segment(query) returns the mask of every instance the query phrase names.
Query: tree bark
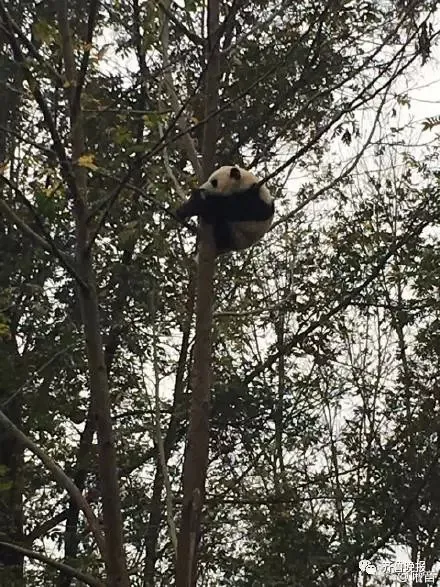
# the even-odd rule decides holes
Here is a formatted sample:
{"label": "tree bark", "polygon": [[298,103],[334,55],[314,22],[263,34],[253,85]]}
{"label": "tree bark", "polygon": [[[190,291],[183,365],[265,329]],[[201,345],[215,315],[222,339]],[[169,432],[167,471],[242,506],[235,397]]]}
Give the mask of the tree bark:
{"label": "tree bark", "polygon": [[[107,582],[110,587],[129,587],[129,582],[123,545],[123,529],[115,447],[112,427],[110,397],[103,342],[101,332],[99,305],[91,249],[89,245],[90,234],[88,220],[87,191],[87,170],[79,165],[80,157],[85,153],[85,143],[80,91],[83,82],[77,74],[68,20],[68,8],[66,0],[62,0],[57,5],[58,20],[64,59],[70,115],[72,156],[75,185],[75,193],[70,194],[72,199],[76,226],[76,261],[83,281],[87,284],[87,288],[79,286],[77,290],[80,305],[86,343],[91,393],[91,402],[95,417],[98,442],[98,464],[103,513],[103,519],[106,544],[106,560]],[[88,34],[90,38],[93,28],[93,16],[96,15],[98,2],[92,0],[90,8],[89,29]],[[84,55],[82,63],[87,63],[87,59]],[[85,75],[83,69],[80,74]]]}
{"label": "tree bark", "polygon": [[[215,249],[210,226],[201,222],[197,283],[196,330],[192,379],[192,396],[190,416],[183,470],[183,498],[176,566],[176,587],[192,587],[196,585],[202,509],[205,499],[205,485],[207,472],[209,449],[209,431],[212,349],[212,319],[214,295],[213,286],[215,263]],[[208,35],[206,65],[205,117],[211,116],[204,127],[203,150],[203,173],[206,178],[212,171],[216,161],[216,148],[218,121],[217,116],[212,116],[218,107],[219,67],[218,33],[219,29],[219,0],[208,0]]]}
{"label": "tree bark", "polygon": [[[3,486],[1,493],[2,503],[0,510],[0,535],[13,542],[19,543],[23,540],[22,475],[23,451],[22,447],[13,434],[6,430],[0,430],[0,467],[3,471],[1,478]],[[19,387],[20,381],[25,375],[20,364],[20,358],[16,345],[15,334],[11,331],[10,339],[1,341],[0,363],[2,371],[0,375],[0,405],[6,406],[4,411],[13,423],[20,428],[22,423],[22,394],[13,395],[15,390]],[[20,93],[12,91],[6,84],[2,89],[2,106],[0,110],[0,164],[11,158],[14,151],[14,142],[4,129],[15,127],[20,101]],[[0,546],[0,567],[7,583],[12,586],[16,584],[21,585],[23,581],[23,554]],[[23,72],[19,67],[15,72],[11,87],[20,87],[23,79]],[[0,49],[3,51],[6,44],[5,35],[0,30]],[[8,276],[4,275],[5,285],[8,281]],[[11,322],[15,321],[15,317],[9,316]],[[7,236],[3,233],[0,238]]]}

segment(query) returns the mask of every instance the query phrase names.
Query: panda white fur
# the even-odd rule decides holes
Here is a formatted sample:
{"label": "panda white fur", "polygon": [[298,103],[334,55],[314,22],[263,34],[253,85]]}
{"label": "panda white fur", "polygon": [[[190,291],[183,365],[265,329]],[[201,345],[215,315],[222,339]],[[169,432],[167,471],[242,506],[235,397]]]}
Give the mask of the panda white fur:
{"label": "panda white fur", "polygon": [[176,210],[176,215],[181,219],[198,216],[213,227],[213,233],[217,254],[238,250],[246,249],[260,240],[269,229],[272,223],[274,214],[274,201],[265,185],[258,186],[259,179],[249,171],[235,166],[223,166],[213,172],[206,182],[193,190],[190,198]]}

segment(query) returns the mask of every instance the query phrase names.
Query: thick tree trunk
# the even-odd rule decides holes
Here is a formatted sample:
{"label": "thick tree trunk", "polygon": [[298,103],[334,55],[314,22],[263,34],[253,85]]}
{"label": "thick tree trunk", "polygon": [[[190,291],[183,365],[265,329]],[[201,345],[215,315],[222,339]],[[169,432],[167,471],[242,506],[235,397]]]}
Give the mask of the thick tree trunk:
{"label": "thick tree trunk", "polygon": [[[22,447],[13,434],[5,430],[0,430],[0,481],[2,486],[1,493],[0,518],[0,538],[19,544],[22,542],[23,533],[22,486],[22,473],[23,451]],[[20,373],[21,381],[23,377],[23,371],[18,363],[19,359],[13,333],[11,333],[11,339],[0,339],[0,405],[4,407],[4,412],[17,427],[21,428],[22,420],[22,394],[11,397],[20,385],[20,378],[15,374]],[[13,128],[17,117],[20,98],[20,93],[12,90],[5,84],[1,90],[0,127],[0,165],[11,158],[14,148],[13,140],[5,129]],[[23,584],[23,554],[0,546],[0,566],[5,582],[12,587]],[[23,75],[21,69],[16,69],[15,74],[15,82],[10,83],[12,87],[21,87]],[[0,50],[4,49],[5,42],[3,34],[0,30]],[[8,283],[8,275],[3,275],[4,285]],[[2,234],[0,238],[7,236]]]}
{"label": "thick tree trunk", "polygon": [[[183,499],[176,567],[176,587],[191,587],[196,586],[198,554],[202,510],[205,499],[205,485],[207,472],[209,449],[209,432],[210,398],[212,371],[212,316],[214,296],[213,286],[215,263],[215,248],[212,241],[212,232],[209,225],[201,223],[197,282],[196,329],[192,383],[192,396],[190,417],[183,471]],[[215,114],[218,107],[219,65],[218,33],[219,25],[219,0],[208,0],[208,27],[206,92],[205,101],[205,116],[210,117],[205,125],[203,145],[203,172],[206,178],[212,171],[216,162],[216,149],[218,121]]]}
{"label": "thick tree trunk", "polygon": [[[107,581],[108,587],[129,587],[129,582],[123,546],[123,529],[115,447],[112,427],[110,397],[103,342],[101,332],[99,305],[90,244],[87,197],[87,170],[78,163],[85,150],[84,127],[81,108],[81,88],[83,81],[79,77],[76,70],[74,53],[68,21],[68,6],[66,0],[61,0],[56,4],[66,77],[68,84],[66,89],[69,105],[74,183],[70,182],[70,196],[72,200],[76,225],[76,260],[79,272],[86,287],[78,286],[78,292],[87,350],[91,395],[91,403],[95,418],[98,441],[98,458],[100,489],[102,498],[103,519],[106,544],[106,559]],[[91,41],[94,21],[99,3],[95,0],[90,5],[88,41]]]}
{"label": "thick tree trunk", "polygon": [[[23,448],[14,435],[7,430],[0,429],[0,465],[1,471],[0,480],[2,487],[1,491],[0,522],[0,539],[17,544],[21,544],[23,539],[22,479]],[[22,419],[22,403],[21,394],[11,398],[11,393],[17,389],[17,378],[10,374],[21,372],[17,364],[13,365],[16,348],[12,342],[4,345],[4,352],[0,353],[0,365],[4,376],[0,374],[0,400],[5,414],[16,426],[21,427]],[[23,585],[23,554],[0,546],[0,566],[4,584],[13,587]]]}

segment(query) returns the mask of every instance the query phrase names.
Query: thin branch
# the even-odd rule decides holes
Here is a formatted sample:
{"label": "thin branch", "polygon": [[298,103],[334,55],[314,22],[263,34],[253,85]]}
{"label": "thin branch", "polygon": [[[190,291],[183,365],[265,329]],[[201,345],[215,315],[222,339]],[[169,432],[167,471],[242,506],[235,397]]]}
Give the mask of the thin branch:
{"label": "thin branch", "polygon": [[[191,232],[196,235],[198,234],[198,230],[192,223],[179,219],[172,210],[166,207],[161,203],[157,201],[154,197],[148,195],[143,188],[141,188],[129,182],[124,185],[124,189],[127,189],[141,196],[144,200],[152,203],[158,209],[181,225],[186,227]],[[111,196],[103,199],[89,212],[89,220],[98,212],[109,204]],[[94,173],[99,174],[106,178],[119,183],[120,179],[113,176],[113,175],[98,169]],[[179,195],[183,195],[183,192],[179,190]]]}
{"label": "thin branch", "polygon": [[3,199],[0,199],[0,209],[9,220],[13,224],[17,225],[21,230],[25,234],[31,238],[38,246],[49,252],[52,252],[50,245],[40,236],[29,227],[7,204]]}
{"label": "thin branch", "polygon": [[[234,26],[236,23],[235,17],[241,7],[241,9],[247,4],[245,3],[249,4],[249,1],[245,2],[242,0],[233,0],[232,5],[228,9],[227,17],[221,26],[221,34],[223,37],[221,56],[225,57],[231,46],[234,30]],[[255,36],[259,25],[260,27],[262,23],[257,23],[257,25],[252,28],[251,34]],[[277,11],[272,11],[272,17],[276,12]],[[245,37],[246,39],[250,37]],[[240,46],[240,43],[237,44]]]}
{"label": "thin branch", "polygon": [[11,16],[9,14],[8,18],[8,22],[10,29],[9,31],[7,28],[2,27],[2,29],[9,37],[11,32],[13,32],[17,35],[21,42],[26,48],[31,56],[44,68],[46,68],[53,75],[55,79],[58,83],[61,88],[64,82],[62,77],[58,71],[51,66],[49,62],[44,60],[37,49],[33,44],[26,36],[19,27]]}
{"label": "thin branch", "polygon": [[69,259],[67,255],[59,250],[33,207],[21,190],[16,185],[3,175],[0,174],[0,181],[7,185],[10,189],[14,191],[21,201],[31,213],[44,237],[40,236],[29,227],[8,205],[4,200],[0,199],[0,207],[4,213],[13,223],[17,224],[23,232],[29,236],[41,247],[45,250],[52,253],[56,257],[67,272],[86,292],[89,289],[86,283],[79,274],[73,264],[73,260]]}
{"label": "thin branch", "polygon": [[[156,2],[167,17],[167,18],[173,22],[177,29],[184,33],[187,37],[190,40],[196,45],[203,46],[203,40],[200,36],[195,33],[191,31],[178,19],[170,9],[171,2],[168,1],[166,5],[162,0],[156,0]],[[175,4],[176,8],[178,6]]]}
{"label": "thin branch", "polygon": [[54,121],[49,110],[48,106],[36,80],[32,75],[28,67],[20,47],[13,33],[11,19],[9,14],[5,7],[4,0],[0,0],[0,14],[10,31],[8,37],[15,60],[22,66],[25,78],[29,85],[30,90],[42,113],[45,122],[53,142],[54,148],[58,158],[63,177],[73,197],[76,199],[77,193],[76,183],[71,168],[69,161],[59,135]]}
{"label": "thin branch", "polygon": [[[184,191],[181,185],[177,179],[172,169],[168,153],[168,149],[164,147],[163,154],[163,161],[166,173],[167,173],[178,195],[183,202],[187,196]],[[159,134],[163,136],[163,128],[161,122],[158,125]],[[174,218],[178,218],[174,214],[170,214]],[[166,213],[171,213],[168,209]]]}
{"label": "thin branch", "polygon": [[[136,160],[137,166],[140,162],[146,163],[167,146],[176,142],[186,134],[191,133],[227,109],[233,104],[239,101],[279,70],[281,64],[287,61],[297,48],[296,43],[287,52],[282,60],[259,77],[242,92],[235,97],[209,113],[201,120],[178,132],[165,143],[165,140],[171,131],[177,124],[186,107],[192,99],[199,86],[209,62],[205,66],[194,91],[185,101],[179,111],[174,117],[161,137],[148,153]],[[366,67],[383,48],[386,43],[397,32],[403,21],[403,17],[375,51],[367,57],[357,69],[350,71],[349,75],[331,87],[321,91],[317,91],[307,102],[302,111],[317,99],[328,95],[345,84]],[[120,180],[118,185],[108,199],[108,203],[89,241],[89,248],[91,248],[97,236],[107,219],[111,209],[135,170],[133,164]],[[305,40],[311,29],[311,25],[301,36],[299,41]],[[316,143],[324,133],[319,133],[319,136],[315,136],[312,144]],[[264,183],[274,175],[263,179]],[[299,156],[298,151],[291,160]],[[396,59],[395,55],[388,66]],[[404,49],[408,45],[409,41],[404,45]],[[326,13],[327,6],[322,13]],[[217,45],[221,38],[217,38]]]}
{"label": "thin branch", "polygon": [[59,357],[66,353],[74,347],[76,343],[73,343],[57,352],[40,366],[39,368],[32,372],[32,373],[22,385],[2,402],[0,404],[0,409],[4,409],[16,396],[20,395],[26,388],[34,379],[38,375],[39,375]]}
{"label": "thin branch", "polygon": [[33,528],[29,533],[24,536],[24,540],[26,543],[30,543],[44,536],[51,530],[57,526],[65,520],[67,516],[67,509],[50,518],[39,525]]}
{"label": "thin branch", "polygon": [[22,554],[33,560],[37,560],[46,564],[51,567],[61,570],[70,577],[74,577],[86,584],[95,587],[104,587],[104,583],[103,583],[91,575],[84,573],[65,564],[32,550],[12,543],[0,541],[0,545]]}
{"label": "thin branch", "polygon": [[343,170],[341,174],[325,186],[321,188],[304,200],[293,210],[278,221],[274,222],[270,230],[272,230],[280,224],[283,224],[294,217],[300,211],[310,203],[319,198],[322,194],[327,192],[332,189],[353,171],[364,154],[366,150],[371,144],[371,140],[375,132],[389,92],[390,88],[388,85],[382,97],[381,103],[379,105],[369,134],[361,149],[356,155],[350,164]]}
{"label": "thin branch", "polygon": [[[397,61],[402,62],[405,50],[408,46],[417,36],[417,31],[413,36],[408,38],[406,42],[396,54],[389,61],[386,65],[382,65],[378,73],[347,106],[335,114],[327,124],[322,127],[308,143],[299,149],[281,165],[259,182],[259,185],[266,183],[286,169],[308,151],[329,129],[345,115],[368,103],[387,87],[419,57],[419,53],[415,52],[412,57],[408,58],[403,65],[397,67],[387,80],[370,94],[367,94],[368,90],[374,87],[375,83],[383,77],[385,72]],[[431,35],[430,42],[440,35],[440,30]],[[424,22],[430,20],[428,15]],[[383,48],[384,43],[379,47]],[[365,65],[360,66],[363,69]]]}
{"label": "thin branch", "polygon": [[73,98],[72,109],[76,112],[80,106],[81,95],[87,72],[95,25],[99,7],[99,0],[91,0],[90,2],[87,27],[86,42],[77,78],[76,85],[75,94]]}
{"label": "thin branch", "polygon": [[44,146],[33,141],[27,137],[24,136],[20,133],[15,130],[2,125],[0,125],[0,130],[15,137],[19,139],[19,141],[27,144],[46,154],[48,157],[52,157],[56,156],[55,152],[51,149]]}
{"label": "thin branch", "polygon": [[312,323],[304,322],[303,326],[307,325],[303,331],[291,336],[282,349],[277,350],[268,356],[266,360],[252,370],[244,379],[244,384],[247,384],[263,371],[272,365],[278,358],[281,352],[286,353],[303,340],[319,327],[324,325],[334,316],[339,312],[349,306],[356,297],[366,289],[379,275],[390,259],[415,236],[420,235],[424,228],[429,225],[430,219],[417,222],[421,214],[427,207],[429,203],[426,199],[416,208],[406,234],[405,234],[393,244],[385,254],[383,254],[372,269],[369,276],[362,281],[359,285],[352,288],[335,306]]}
{"label": "thin branch", "polygon": [[156,439],[158,447],[159,459],[159,465],[161,468],[164,481],[165,491],[165,498],[168,524],[170,536],[174,551],[175,558],[177,555],[177,537],[176,526],[174,521],[173,504],[173,497],[169,475],[167,460],[165,452],[164,443],[161,426],[160,380],[158,363],[157,332],[156,309],[156,300],[153,300],[154,307],[152,308],[153,322],[153,358],[154,378],[155,400],[155,407],[154,411],[155,417]]}
{"label": "thin branch", "polygon": [[[74,142],[78,135],[82,133],[82,128],[77,126],[78,118],[80,114],[79,106],[80,102],[74,108],[77,95],[77,75],[74,50],[68,18],[68,7],[64,1],[59,1],[57,5],[58,26],[61,39],[61,43],[66,81],[66,94],[69,100],[71,132],[72,136],[71,140],[72,144],[72,151],[76,148]],[[73,153],[74,160],[82,154],[82,148],[80,152]]]}
{"label": "thin branch", "polygon": [[[200,164],[194,141],[189,133],[182,137],[187,156],[190,160],[197,177],[200,182],[203,180],[203,173],[201,164]],[[165,83],[171,103],[172,108],[176,117],[182,109],[179,105],[179,100],[175,88],[171,72],[167,69],[164,75]],[[166,68],[169,63],[168,53],[169,47],[169,29],[168,20],[165,16],[162,20],[162,28],[160,36],[162,51],[163,63]],[[183,130],[182,125],[185,123],[179,115],[177,126]],[[167,4],[159,3],[164,8],[168,8],[170,4],[170,0],[165,0]],[[162,130],[159,140],[163,140],[165,134]]]}
{"label": "thin branch", "polygon": [[87,501],[77,487],[56,462],[50,457],[33,441],[27,436],[0,410],[0,422],[8,432],[12,434],[22,446],[28,449],[41,460],[46,467],[53,475],[59,484],[66,489],[72,498],[83,512],[94,536],[101,556],[105,561],[105,543],[104,538],[100,529],[99,522]]}
{"label": "thin branch", "polygon": [[[185,416],[186,409],[184,409],[185,375],[191,360],[189,353],[191,329],[195,298],[195,281],[193,272],[189,272],[187,288],[186,304],[183,313],[184,319],[181,327],[182,335],[180,350],[175,371],[175,378],[172,403],[168,425],[164,440],[165,461],[169,459],[173,449],[179,441],[183,430],[178,428]],[[149,585],[154,583],[154,567],[156,558],[157,546],[160,531],[161,511],[161,498],[163,483],[162,467],[156,466],[155,474],[151,494],[148,523],[145,533],[145,544],[147,551],[147,559],[145,563],[144,582]]]}

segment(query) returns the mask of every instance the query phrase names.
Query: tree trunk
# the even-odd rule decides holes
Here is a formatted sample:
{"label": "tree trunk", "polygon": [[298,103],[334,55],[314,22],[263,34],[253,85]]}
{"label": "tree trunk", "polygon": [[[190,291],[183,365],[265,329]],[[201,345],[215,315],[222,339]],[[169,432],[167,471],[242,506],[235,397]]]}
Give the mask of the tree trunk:
{"label": "tree trunk", "polygon": [[[189,425],[183,470],[183,502],[178,544],[176,568],[176,587],[195,587],[197,576],[197,565],[202,509],[205,499],[205,484],[207,472],[209,448],[209,431],[212,348],[212,314],[214,297],[213,284],[215,264],[215,249],[210,226],[202,222],[201,227],[197,282],[196,328],[192,382],[192,398]],[[218,35],[219,21],[219,0],[208,0],[208,26],[206,94],[205,99],[205,117],[211,116],[204,127],[203,154],[203,171],[205,178],[212,172],[215,162],[218,120],[215,114],[218,107],[219,67]]]}

